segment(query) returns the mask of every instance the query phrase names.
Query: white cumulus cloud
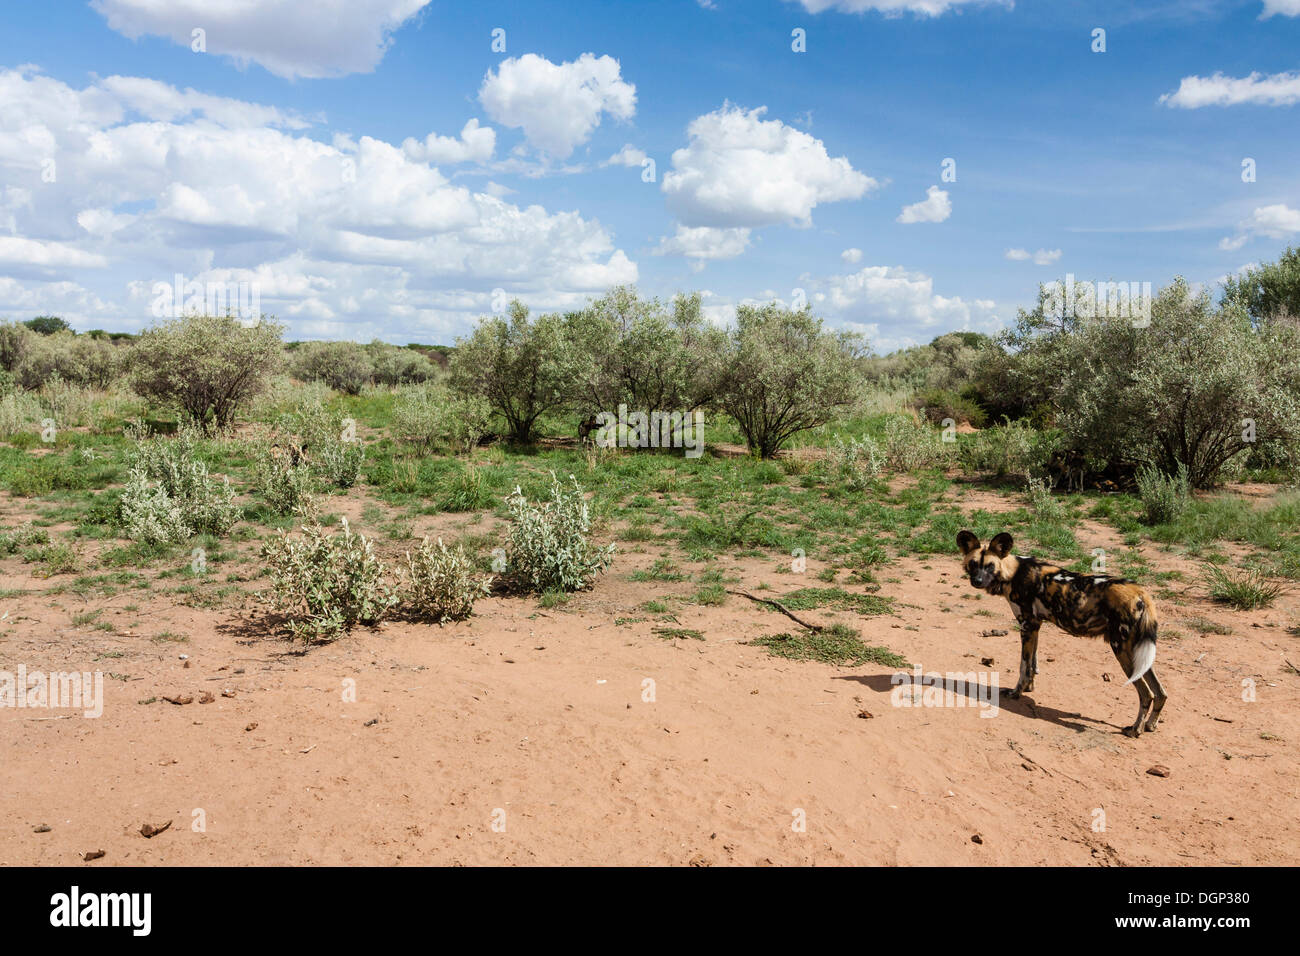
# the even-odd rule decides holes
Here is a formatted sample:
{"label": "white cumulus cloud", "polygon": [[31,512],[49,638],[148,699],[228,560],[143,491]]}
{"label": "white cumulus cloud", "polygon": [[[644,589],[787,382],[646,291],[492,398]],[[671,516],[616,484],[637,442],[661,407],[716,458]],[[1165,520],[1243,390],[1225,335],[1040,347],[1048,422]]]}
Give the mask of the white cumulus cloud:
{"label": "white cumulus cloud", "polygon": [[1249,239],[1258,236],[1274,239],[1287,239],[1300,234],[1300,210],[1293,209],[1283,203],[1279,203],[1255,208],[1250,216],[1238,223],[1236,236],[1222,238],[1218,248],[1228,251],[1234,251],[1244,246]]}
{"label": "white cumulus cloud", "polygon": [[899,266],[867,266],[860,270],[818,281],[827,294],[821,305],[827,314],[850,328],[863,332],[877,351],[885,351],[927,341],[943,331],[955,329],[995,330],[1000,324],[996,303],[988,299],[941,295],[935,291],[933,278],[927,274]]}
{"label": "white cumulus cloud", "polygon": [[160,36],[192,49],[196,41],[194,31],[200,29],[207,54],[229,56],[242,65],[254,61],[275,75],[287,78],[318,78],[372,72],[392,43],[392,34],[424,7],[430,0],[91,0],[91,6],[104,16],[110,28],[134,40],[146,35]]}
{"label": "white cumulus cloud", "polygon": [[438,164],[454,164],[470,162],[483,163],[491,159],[495,149],[495,131],[489,127],[482,127],[477,119],[471,118],[462,129],[459,138],[430,133],[423,142],[408,137],[402,144],[403,152],[413,160]]}
{"label": "white cumulus cloud", "polygon": [[[538,308],[571,308],[613,284],[636,282],[638,269],[602,225],[576,211],[550,212],[539,204],[513,205],[499,186],[477,191],[455,182],[402,147],[371,137],[300,133],[258,104],[210,101],[200,94],[110,78],[79,89],[33,72],[0,70],[0,221],[8,234],[0,238],[0,273],[7,276],[0,314],[45,309],[88,327],[138,328],[151,320],[149,289],[177,273],[198,281],[226,276],[260,282],[262,311],[290,320],[296,336],[320,334],[448,342],[491,306],[493,288],[500,288]],[[480,128],[470,123],[458,139],[434,138],[432,150],[474,150]],[[46,158],[55,160],[53,181],[42,178]],[[217,109],[233,126],[220,125],[206,114]],[[141,112],[141,89],[154,106]]]}
{"label": "white cumulus cloud", "polygon": [[479,92],[479,100],[491,118],[503,126],[521,129],[530,145],[554,159],[565,159],[579,146],[587,141],[606,113],[620,120],[630,120],[635,113],[636,87],[621,78],[619,61],[607,55],[598,57],[586,52],[573,61],[557,64],[530,52],[518,58],[507,59],[485,76]]}
{"label": "white cumulus cloud", "polygon": [[615,165],[640,168],[648,156],[645,152],[629,144],[625,144],[620,151],[612,155],[600,165],[605,166]]}
{"label": "white cumulus cloud", "polygon": [[1266,19],[1274,15],[1293,17],[1300,16],[1300,0],[1263,0],[1263,10],[1259,19]]}
{"label": "white cumulus cloud", "polygon": [[874,179],[854,169],[846,157],[831,158],[821,140],[776,120],[762,120],[766,106],[747,111],[726,103],[721,109],[695,118],[688,127],[689,145],[672,153],[672,168],[663,177],[662,186],[669,208],[684,225],[721,228],[754,227],[783,223],[809,227],[813,209],[821,203],[858,199],[879,185]]}
{"label": "white cumulus cloud", "polygon": [[[819,13],[829,9],[844,13],[855,13],[878,12],[888,17],[909,14],[924,17],[937,17],[951,10],[976,5],[1000,5],[1009,7],[1013,5],[1013,0],[797,0],[809,13]],[[1288,0],[1273,0],[1273,2],[1288,2]]]}
{"label": "white cumulus cloud", "polygon": [[936,186],[932,186],[927,189],[927,199],[903,207],[896,221],[907,224],[924,222],[935,223],[946,221],[951,215],[952,207],[948,192]]}
{"label": "white cumulus cloud", "polygon": [[751,230],[743,227],[733,228],[689,227],[678,224],[674,236],[662,238],[660,245],[653,252],[657,255],[677,255],[696,260],[715,260],[735,258],[744,252],[749,245]]}
{"label": "white cumulus cloud", "polygon": [[1062,255],[1062,250],[1058,249],[1053,250],[1039,249],[1032,253],[1022,248],[1011,248],[1006,251],[1005,258],[1014,261],[1032,261],[1039,266],[1051,265],[1060,259]]}
{"label": "white cumulus cloud", "polygon": [[1253,72],[1245,77],[1235,78],[1217,72],[1209,77],[1193,76],[1184,77],[1176,91],[1162,95],[1158,102],[1175,108],[1194,109],[1210,106],[1229,106],[1246,104],[1276,106],[1288,106],[1300,101],[1300,73],[1281,73],[1269,75]]}

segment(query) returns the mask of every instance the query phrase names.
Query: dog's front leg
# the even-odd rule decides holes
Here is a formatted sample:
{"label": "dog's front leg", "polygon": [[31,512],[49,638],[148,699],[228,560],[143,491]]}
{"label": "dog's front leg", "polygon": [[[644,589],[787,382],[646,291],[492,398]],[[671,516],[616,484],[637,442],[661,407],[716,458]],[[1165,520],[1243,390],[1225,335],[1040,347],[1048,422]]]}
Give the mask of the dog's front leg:
{"label": "dog's front leg", "polygon": [[1028,692],[1033,690],[1033,682],[1036,671],[1036,652],[1040,622],[1032,617],[1022,621],[1021,630],[1022,646],[1019,679],[1015,688],[1010,696],[1014,698],[1019,697],[1022,692]]}

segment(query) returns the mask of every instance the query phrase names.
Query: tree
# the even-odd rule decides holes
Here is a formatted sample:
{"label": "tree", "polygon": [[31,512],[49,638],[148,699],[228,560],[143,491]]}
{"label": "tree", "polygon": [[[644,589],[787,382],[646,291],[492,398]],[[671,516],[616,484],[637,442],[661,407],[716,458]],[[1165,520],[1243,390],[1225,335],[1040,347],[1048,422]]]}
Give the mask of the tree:
{"label": "tree", "polygon": [[573,369],[562,318],[556,315],[542,315],[531,321],[526,306],[516,300],[510,304],[508,320],[501,317],[483,317],[469,338],[460,339],[450,365],[450,384],[459,395],[484,397],[494,410],[505,418],[513,440],[526,444],[535,440],[537,421],[542,415],[565,407],[571,385]]}
{"label": "tree", "polygon": [[98,339],[64,330],[46,335],[33,335],[14,371],[18,383],[28,390],[37,389],[56,376],[65,382],[92,388],[106,389],[121,372],[126,349],[115,345],[109,339]]}
{"label": "tree", "polygon": [[225,429],[231,424],[240,405],[265,388],[271,375],[282,367],[282,326],[264,319],[250,328],[231,316],[188,316],[148,328],[134,344],[130,361],[135,391],[149,400],[174,402],[189,418],[206,429]]}
{"label": "tree", "polygon": [[6,321],[0,324],[0,369],[13,373],[20,364],[30,347],[34,334],[25,324]]}
{"label": "tree", "polygon": [[372,381],[373,369],[369,355],[363,346],[347,341],[314,342],[303,342],[290,352],[290,367],[293,375],[305,381],[321,381],[333,389],[351,395],[356,395]]}
{"label": "tree", "polygon": [[1300,364],[1294,359],[1300,346],[1300,331],[1292,323],[1268,319],[1255,326],[1242,306],[1231,301],[1216,310],[1207,292],[1194,297],[1181,277],[1155,297],[1148,326],[1125,319],[1104,318],[1082,322],[1073,330],[1026,338],[1020,351],[1013,356],[1009,383],[1035,376],[1069,447],[1085,452],[1094,461],[1132,466],[1150,465],[1171,476],[1185,466],[1190,485],[1202,489],[1217,484],[1231,465],[1255,452],[1292,467],[1300,458]]}
{"label": "tree", "polygon": [[1265,264],[1225,281],[1222,302],[1224,306],[1238,306],[1245,309],[1255,324],[1285,314],[1300,320],[1300,249],[1288,247],[1276,262]]}
{"label": "tree", "polygon": [[829,422],[836,408],[854,402],[860,380],[858,366],[865,343],[855,333],[823,331],[822,322],[807,311],[791,311],[772,304],[758,308],[743,306],[738,309],[736,324],[718,358],[716,405],[736,421],[751,450],[764,458],[773,457],[786,441],[796,433]]}
{"label": "tree", "polygon": [[29,329],[43,335],[51,335],[57,332],[71,331],[71,326],[63,318],[52,316],[38,316],[24,323]]}
{"label": "tree", "polygon": [[375,340],[366,346],[373,370],[373,382],[378,385],[393,386],[427,381],[435,376],[435,366],[417,350],[401,347]]}
{"label": "tree", "polygon": [[704,405],[711,397],[708,357],[724,346],[725,332],[712,326],[702,317],[699,295],[675,297],[670,315],[659,300],[641,300],[633,287],[617,287],[585,309],[565,316],[565,331],[574,365],[571,399],[581,412],[614,411],[620,403],[638,411],[689,412]]}

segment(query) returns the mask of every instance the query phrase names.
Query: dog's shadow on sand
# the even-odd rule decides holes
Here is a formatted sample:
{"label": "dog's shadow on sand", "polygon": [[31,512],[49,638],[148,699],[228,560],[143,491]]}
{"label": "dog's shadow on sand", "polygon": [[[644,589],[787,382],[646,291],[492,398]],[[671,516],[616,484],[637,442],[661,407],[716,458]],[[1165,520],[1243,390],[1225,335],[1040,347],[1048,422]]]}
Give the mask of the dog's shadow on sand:
{"label": "dog's shadow on sand", "polygon": [[[1113,728],[1118,731],[1123,730],[1104,720],[1096,720],[1075,712],[1066,712],[1035,703],[1031,696],[1010,697],[1008,692],[998,687],[996,701],[998,708],[1018,715],[1051,723],[1081,733],[1101,727]],[[976,707],[986,702],[991,707],[993,698],[987,683],[972,684],[957,681],[944,677],[933,686],[944,691],[946,698],[948,694],[965,696],[970,701],[965,707]],[[878,693],[889,695],[900,685],[894,681],[892,675],[843,675],[833,679],[856,682]],[[928,683],[924,689],[930,689]]]}

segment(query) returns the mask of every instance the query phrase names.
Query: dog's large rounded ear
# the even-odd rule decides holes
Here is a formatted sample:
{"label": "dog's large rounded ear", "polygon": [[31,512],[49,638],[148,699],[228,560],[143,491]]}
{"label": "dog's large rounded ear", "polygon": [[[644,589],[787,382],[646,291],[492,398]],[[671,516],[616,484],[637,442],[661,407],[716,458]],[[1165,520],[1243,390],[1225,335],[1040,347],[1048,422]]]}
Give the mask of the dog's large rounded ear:
{"label": "dog's large rounded ear", "polygon": [[1013,545],[1013,538],[1009,533],[1003,532],[997,535],[990,541],[988,549],[1000,558],[1005,557],[1011,552]]}
{"label": "dog's large rounded ear", "polygon": [[968,530],[962,530],[958,535],[956,541],[958,547],[962,554],[967,554],[980,548],[980,542],[977,536]]}

